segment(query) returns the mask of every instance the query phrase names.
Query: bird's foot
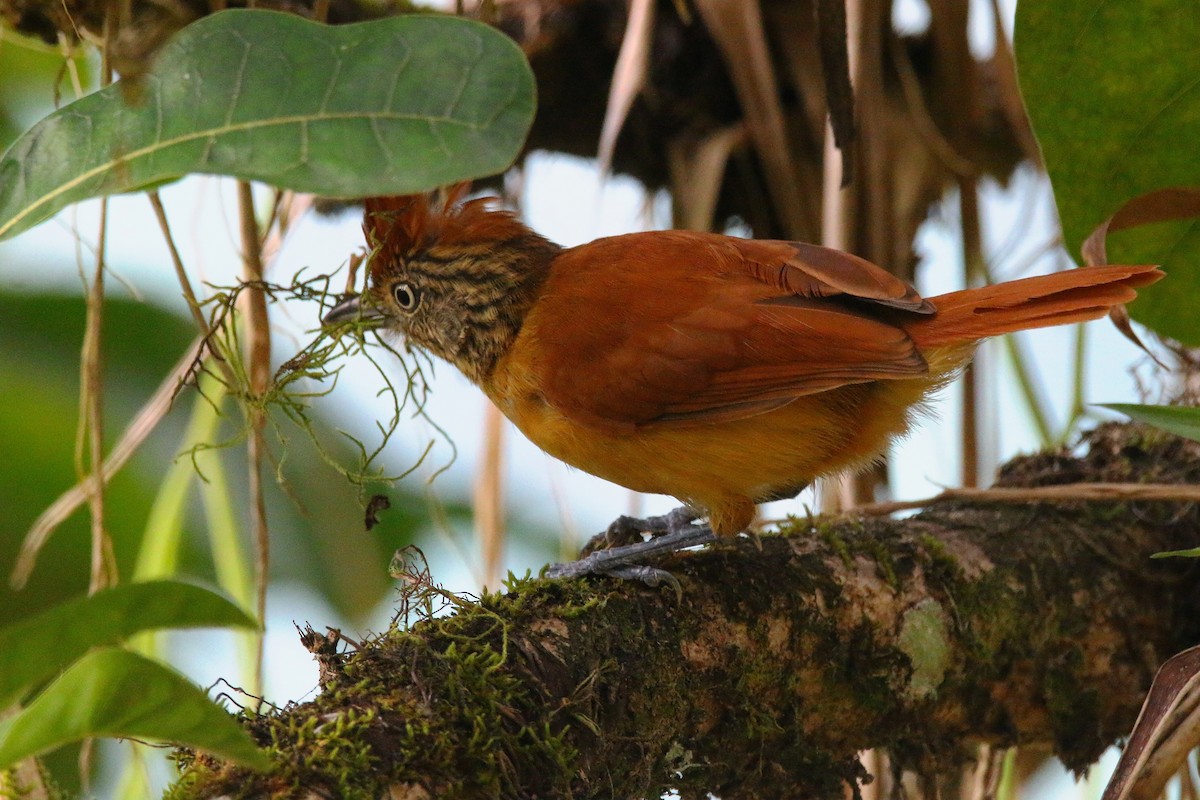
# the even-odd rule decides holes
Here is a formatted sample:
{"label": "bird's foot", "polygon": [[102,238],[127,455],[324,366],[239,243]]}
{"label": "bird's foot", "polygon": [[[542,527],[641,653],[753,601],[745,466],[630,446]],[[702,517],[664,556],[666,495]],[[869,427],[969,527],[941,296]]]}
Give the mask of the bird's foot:
{"label": "bird's foot", "polygon": [[[662,521],[663,529],[667,531],[648,540],[604,549],[594,549],[575,562],[550,565],[546,575],[553,579],[573,578],[589,575],[602,575],[631,580],[638,580],[653,588],[666,583],[681,597],[682,588],[678,580],[666,570],[641,564],[645,559],[716,541],[717,537],[708,525],[695,524],[696,512],[691,509],[683,508],[650,520]],[[614,526],[625,526],[632,522],[638,523],[637,529],[644,531],[643,525],[647,520],[633,520],[623,516],[600,537],[606,537]]]}
{"label": "bird's foot", "polygon": [[703,514],[689,506],[685,505],[671,511],[666,514],[641,518],[623,515],[612,522],[606,530],[595,536],[586,543],[581,552],[585,555],[595,551],[613,548],[642,542],[644,533],[653,537],[671,533],[685,528],[700,518]]}

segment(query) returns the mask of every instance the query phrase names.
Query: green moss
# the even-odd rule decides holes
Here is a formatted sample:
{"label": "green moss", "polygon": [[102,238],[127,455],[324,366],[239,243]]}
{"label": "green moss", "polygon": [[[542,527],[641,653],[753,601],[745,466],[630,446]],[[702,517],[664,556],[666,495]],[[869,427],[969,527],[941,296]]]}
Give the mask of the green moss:
{"label": "green moss", "polygon": [[16,767],[0,771],[0,796],[14,800],[23,800],[27,798],[41,800],[60,800],[69,796],[54,781],[49,769],[39,759],[27,762],[24,768],[36,770],[36,776],[24,774]]}
{"label": "green moss", "polygon": [[846,568],[852,568],[855,557],[862,556],[875,563],[879,574],[886,583],[894,588],[899,586],[899,578],[894,557],[894,543],[878,535],[878,531],[871,532],[867,530],[862,521],[843,517],[824,516],[811,519],[802,525],[799,520],[789,519],[787,524],[780,527],[780,534],[787,536],[814,536],[828,547],[841,561]]}
{"label": "green moss", "polygon": [[1119,503],[1115,502],[1110,504],[1100,503],[1090,503],[1084,506],[1087,515],[1097,523],[1106,526],[1118,521],[1124,522],[1128,520],[1130,512],[1129,503]]}
{"label": "green moss", "polygon": [[369,774],[375,759],[364,737],[376,719],[375,710],[350,708],[344,712],[332,714],[322,718],[310,717],[299,720],[299,725],[292,731],[293,737],[277,738],[272,742],[272,749],[295,758],[292,768],[285,768],[280,777],[297,791],[316,778],[323,784],[332,787],[339,797],[368,796],[371,787],[363,781]]}
{"label": "green moss", "polygon": [[488,607],[538,603],[511,595],[487,595],[479,605],[462,605],[455,616],[420,623],[411,631],[395,630],[381,637],[369,653],[351,655],[345,662],[341,677],[310,704],[250,721],[251,731],[273,751],[274,773],[223,782],[222,765],[197,758],[174,788],[173,796],[191,796],[196,786],[235,797],[259,797],[319,788],[338,798],[384,797],[388,786],[431,775],[454,776],[447,785],[425,787],[433,796],[514,797],[527,776],[514,775],[512,764],[540,765],[542,775],[567,775],[578,753],[565,742],[566,725],[525,722],[544,718],[540,699],[532,696],[527,684],[509,665],[509,624]]}
{"label": "green moss", "polygon": [[480,599],[481,606],[510,619],[517,619],[538,616],[547,608],[553,608],[556,617],[566,620],[576,619],[606,607],[607,595],[598,591],[595,582],[587,579],[562,580],[534,577],[528,572],[523,577],[516,577],[510,571],[503,583],[503,592],[485,593]]}
{"label": "green moss", "polygon": [[842,527],[832,520],[826,524],[821,524],[819,519],[812,529],[812,533],[838,556],[844,566],[848,568],[852,566],[854,555],[847,541],[842,534]]}
{"label": "green moss", "polygon": [[900,584],[897,574],[894,556],[894,548],[887,542],[881,539],[869,536],[862,536],[862,552],[871,558],[885,582],[893,589],[899,588]]}
{"label": "green moss", "polygon": [[932,580],[939,584],[946,586],[956,582],[962,578],[962,569],[957,559],[950,553],[942,540],[930,535],[924,535],[919,538],[920,552],[923,558],[926,575]]}

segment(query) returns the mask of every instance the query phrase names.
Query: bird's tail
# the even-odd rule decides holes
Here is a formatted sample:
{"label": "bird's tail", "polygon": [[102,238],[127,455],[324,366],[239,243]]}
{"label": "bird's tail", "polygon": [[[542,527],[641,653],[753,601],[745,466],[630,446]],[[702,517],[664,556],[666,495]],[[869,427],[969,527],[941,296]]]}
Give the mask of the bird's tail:
{"label": "bird's tail", "polygon": [[904,326],[920,349],[970,343],[987,337],[1029,329],[1086,321],[1103,317],[1114,306],[1129,302],[1136,297],[1135,289],[1157,282],[1165,274],[1153,266],[1097,266],[1076,269],[945,294],[931,299],[936,315],[914,321]]}

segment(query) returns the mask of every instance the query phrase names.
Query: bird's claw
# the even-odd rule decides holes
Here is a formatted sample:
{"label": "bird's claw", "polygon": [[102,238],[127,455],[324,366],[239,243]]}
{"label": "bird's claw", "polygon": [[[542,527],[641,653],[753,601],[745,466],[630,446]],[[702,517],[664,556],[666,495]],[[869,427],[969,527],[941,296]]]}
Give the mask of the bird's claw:
{"label": "bird's claw", "polygon": [[699,512],[688,506],[682,506],[662,515],[644,517],[644,518],[625,515],[619,516],[602,532],[592,537],[581,550],[582,556],[594,552],[642,543],[644,534],[649,534],[653,537],[671,533],[687,526],[702,516]]}
{"label": "bird's claw", "polygon": [[574,562],[550,565],[546,574],[551,579],[582,577],[588,575],[604,575],[624,579],[640,580],[653,588],[665,583],[675,589],[677,595],[682,596],[682,588],[678,580],[665,570],[637,563],[646,558],[713,542],[717,537],[707,525],[690,524],[694,514],[684,523],[677,522],[683,515],[672,512],[659,519],[674,516],[674,523],[669,532],[648,540],[617,547],[593,550]]}
{"label": "bird's claw", "polygon": [[653,526],[649,524],[649,520],[626,515],[620,515],[600,534],[594,539],[602,539],[604,548],[618,547],[642,541],[642,533],[647,532],[653,533]]}
{"label": "bird's claw", "polygon": [[656,588],[663,584],[670,586],[674,591],[678,602],[682,602],[683,591],[681,582],[669,571],[645,565],[631,565],[622,567],[615,567],[609,570],[604,574],[618,579],[639,581],[651,588]]}

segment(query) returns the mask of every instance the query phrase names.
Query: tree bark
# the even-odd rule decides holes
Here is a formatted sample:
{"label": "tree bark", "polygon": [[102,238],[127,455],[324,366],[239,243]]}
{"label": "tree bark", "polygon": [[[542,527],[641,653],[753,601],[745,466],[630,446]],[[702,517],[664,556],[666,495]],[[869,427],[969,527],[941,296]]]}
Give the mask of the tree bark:
{"label": "tree bark", "polygon": [[[409,579],[404,610],[426,618],[332,661],[325,652],[325,691],[315,700],[250,722],[255,735],[278,748],[277,771],[262,777],[194,756],[174,796],[196,797],[235,793],[344,797],[655,797],[672,788],[686,798],[843,797],[846,786],[866,778],[855,754],[867,748],[887,748],[896,766],[931,777],[949,774],[971,759],[973,745],[1049,744],[1071,769],[1083,769],[1131,726],[1157,664],[1200,638],[1200,599],[1192,559],[1149,559],[1154,552],[1196,545],[1200,524],[1193,504],[1077,503],[1026,505],[957,504],[934,508],[911,519],[820,518],[791,521],[782,532],[675,556],[664,563],[683,584],[683,595],[605,579],[556,582],[527,578],[471,604],[456,598],[451,616],[427,618],[446,597],[419,576]],[[1001,485],[1026,486],[1091,481],[1191,482],[1200,468],[1200,446],[1139,427],[1109,425],[1088,436],[1080,458],[1065,451],[1017,459],[1001,473]]]}

